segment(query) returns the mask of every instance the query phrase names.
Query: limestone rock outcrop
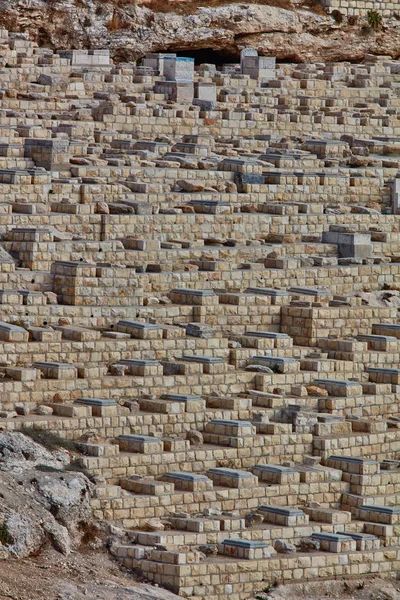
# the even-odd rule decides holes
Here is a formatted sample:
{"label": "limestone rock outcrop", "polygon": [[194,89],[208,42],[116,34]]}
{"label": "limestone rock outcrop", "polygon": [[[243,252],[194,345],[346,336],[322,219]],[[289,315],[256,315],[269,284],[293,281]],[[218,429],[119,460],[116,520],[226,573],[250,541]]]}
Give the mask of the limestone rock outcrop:
{"label": "limestone rock outcrop", "polygon": [[2,432],[0,438],[0,558],[23,558],[39,552],[49,542],[56,550],[66,554],[79,545],[87,532],[92,520],[89,502],[93,485],[83,473],[63,469],[69,465],[70,459],[67,451],[51,452],[21,433],[10,433]]}
{"label": "limestone rock outcrop", "polygon": [[42,0],[0,0],[0,25],[14,31],[26,32],[30,37],[42,45],[54,48],[98,48],[109,47],[115,60],[134,60],[149,52],[166,51],[190,51],[204,49],[220,52],[228,60],[237,57],[241,49],[247,46],[256,47],[261,55],[273,55],[278,58],[298,62],[354,60],[362,60],[367,53],[391,55],[396,58],[400,53],[400,22],[395,19],[385,19],[383,27],[376,30],[369,27],[365,18],[348,19],[341,17],[338,22],[324,12],[320,5],[313,11],[298,3],[283,2],[284,8],[263,3],[257,4],[237,3],[208,6],[181,9],[185,3],[177,2],[173,11],[159,12],[157,5],[152,11],[152,1],[146,4],[98,0],[79,2],[72,0],[59,0],[53,3]]}

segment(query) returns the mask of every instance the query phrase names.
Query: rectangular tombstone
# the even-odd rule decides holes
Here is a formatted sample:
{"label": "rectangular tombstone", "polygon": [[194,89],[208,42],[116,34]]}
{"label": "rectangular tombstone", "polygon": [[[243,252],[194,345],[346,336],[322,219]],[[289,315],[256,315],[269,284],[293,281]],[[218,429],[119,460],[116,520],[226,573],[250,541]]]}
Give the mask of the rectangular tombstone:
{"label": "rectangular tombstone", "polygon": [[369,521],[389,525],[396,525],[400,523],[400,508],[396,507],[391,507],[375,505],[363,505],[359,507],[358,512],[358,518],[365,521]]}
{"label": "rectangular tombstone", "polygon": [[118,442],[121,451],[148,454],[153,453],[162,454],[164,450],[162,439],[148,436],[125,434],[127,435],[121,435],[116,438]]}
{"label": "rectangular tombstone", "polygon": [[161,397],[162,400],[184,404],[185,412],[200,413],[204,411],[206,407],[206,401],[200,396],[195,395],[177,394],[163,394]]}
{"label": "rectangular tombstone", "polygon": [[262,505],[256,510],[264,516],[264,522],[272,523],[277,525],[292,526],[307,525],[309,521],[309,517],[302,511],[296,508],[286,508],[264,505]]}
{"label": "rectangular tombstone", "polygon": [[360,383],[355,381],[347,380],[340,380],[324,378],[315,379],[314,384],[328,391],[329,395],[334,396],[342,396],[347,397],[354,396],[362,394],[362,387]]}
{"label": "rectangular tombstone", "polygon": [[252,423],[248,421],[228,420],[219,419],[215,419],[208,422],[205,427],[205,432],[223,436],[230,436],[237,437],[250,436],[255,435],[255,427],[253,427]]}
{"label": "rectangular tombstone", "polygon": [[184,103],[192,103],[194,98],[194,85],[192,81],[156,81],[155,83],[154,90],[156,94],[161,94],[165,95],[167,99],[175,102]]}
{"label": "rectangular tombstone", "polygon": [[376,536],[372,534],[366,533],[362,533],[348,532],[350,533],[342,532],[337,532],[338,535],[345,535],[352,538],[356,543],[356,551],[366,551],[375,550],[379,549],[381,544],[380,539]]}
{"label": "rectangular tombstone", "polygon": [[168,296],[172,303],[177,304],[203,305],[218,304],[218,297],[213,290],[209,289],[203,290],[199,290],[187,288],[176,288],[172,289]]}
{"label": "rectangular tombstone", "polygon": [[400,178],[396,177],[390,187],[393,210],[394,215],[395,214],[400,214]]}
{"label": "rectangular tombstone", "polygon": [[11,324],[3,322],[0,322],[0,341],[21,342],[27,342],[29,339],[29,332],[25,329],[21,327]]}
{"label": "rectangular tombstone", "polygon": [[380,473],[380,463],[373,460],[357,458],[345,456],[339,456],[333,455],[326,458],[325,464],[331,468],[338,469],[347,473],[350,473],[362,475],[371,475]]}
{"label": "rectangular tombstone", "polygon": [[87,398],[80,398],[75,401],[75,404],[91,407],[92,416],[99,417],[114,416],[118,414],[118,406],[115,400],[109,399]]}
{"label": "rectangular tombstone", "polygon": [[174,57],[164,56],[164,75],[167,81],[186,82],[193,82],[194,78],[194,58],[178,57]]}
{"label": "rectangular tombstone", "polygon": [[211,479],[204,475],[191,473],[179,472],[170,472],[162,476],[162,480],[173,483],[175,488],[178,489],[188,491],[207,491],[213,489],[213,483]]}
{"label": "rectangular tombstone", "polygon": [[53,414],[59,416],[63,417],[76,418],[89,418],[94,416],[92,412],[91,407],[87,406],[82,406],[72,405],[57,403],[47,403],[46,405],[51,407],[53,410]]}
{"label": "rectangular tombstone", "polygon": [[127,359],[123,359],[117,363],[128,367],[127,371],[129,375],[138,376],[163,376],[163,368],[161,363],[155,360],[143,360]]}
{"label": "rectangular tombstone", "polygon": [[395,337],[400,340],[400,324],[376,323],[372,325],[372,333],[379,335],[387,335]]}
{"label": "rectangular tombstone", "polygon": [[364,370],[369,374],[369,381],[380,384],[381,383],[389,383],[395,385],[400,385],[400,369],[395,368],[373,367],[368,367]]}
{"label": "rectangular tombstone", "polygon": [[263,464],[258,464],[253,468],[253,472],[258,478],[261,481],[272,484],[285,484],[300,483],[300,473],[293,468],[275,465]]}
{"label": "rectangular tombstone", "polygon": [[19,381],[33,381],[37,379],[39,374],[37,370],[33,368],[10,367],[6,367],[6,376],[14,380]]}
{"label": "rectangular tombstone", "polygon": [[155,71],[158,71],[161,76],[165,75],[164,70],[164,64],[165,58],[174,59],[176,58],[176,54],[172,53],[150,53],[145,56],[143,60],[143,66],[149,67]]}
{"label": "rectangular tombstone", "polygon": [[253,356],[248,362],[252,364],[257,364],[268,367],[275,370],[279,373],[292,373],[300,371],[300,362],[293,358],[287,357],[263,356]]}
{"label": "rectangular tombstone", "polygon": [[215,83],[197,82],[194,85],[194,95],[195,99],[212,102],[217,102],[216,87]]}
{"label": "rectangular tombstone", "polygon": [[207,476],[214,481],[214,485],[219,486],[235,488],[249,488],[258,486],[258,480],[255,475],[247,471],[216,467],[208,470]]}
{"label": "rectangular tombstone", "polygon": [[276,59],[273,57],[245,56],[241,60],[241,71],[243,75],[248,75],[252,79],[275,79]]}
{"label": "rectangular tombstone", "polygon": [[143,479],[136,476],[133,476],[128,478],[124,478],[120,480],[120,484],[123,489],[139,494],[154,496],[169,493],[173,493],[174,489],[173,484],[144,477]]}
{"label": "rectangular tombstone", "polygon": [[319,541],[321,550],[328,552],[337,553],[356,551],[356,541],[351,537],[347,535],[324,533],[319,533],[315,532],[311,534],[311,539]]}
{"label": "rectangular tombstone", "polygon": [[117,331],[124,333],[129,333],[132,338],[139,339],[162,339],[163,333],[161,328],[156,324],[139,322],[135,321],[125,320],[119,320],[116,327]]}
{"label": "rectangular tombstone", "polygon": [[283,304],[289,300],[289,292],[286,290],[272,288],[256,287],[250,287],[245,290],[246,294],[252,294],[271,297],[271,305],[278,305]]}
{"label": "rectangular tombstone", "polygon": [[225,373],[227,369],[227,365],[222,358],[216,357],[210,357],[198,355],[184,355],[182,358],[183,361],[198,363],[203,365],[203,373],[208,374]]}
{"label": "rectangular tombstone", "polygon": [[77,368],[72,365],[67,363],[45,362],[38,362],[33,364],[33,366],[40,370],[43,374],[45,378],[50,379],[64,379],[62,380],[77,379]]}
{"label": "rectangular tombstone", "polygon": [[0,290],[0,304],[7,304],[20,305],[23,303],[23,299],[21,295],[18,291],[12,290]]}
{"label": "rectangular tombstone", "polygon": [[237,539],[226,539],[220,544],[218,546],[219,553],[224,555],[233,557],[238,559],[257,560],[261,560],[272,557],[276,553],[272,547],[261,541],[257,541]]}

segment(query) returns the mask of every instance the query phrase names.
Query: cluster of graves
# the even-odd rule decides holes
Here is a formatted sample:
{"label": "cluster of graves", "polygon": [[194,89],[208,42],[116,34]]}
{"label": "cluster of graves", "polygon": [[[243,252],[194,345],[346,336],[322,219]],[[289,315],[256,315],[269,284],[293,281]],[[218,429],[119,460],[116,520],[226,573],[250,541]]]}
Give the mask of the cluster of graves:
{"label": "cluster of graves", "polygon": [[247,600],[275,583],[363,576],[395,577],[400,568],[400,324],[395,300],[400,290],[400,179],[400,62],[370,55],[362,64],[280,64],[245,48],[239,63],[217,67],[167,53],[147,55],[141,64],[113,64],[106,50],[54,52],[31,43],[24,35],[0,32],[0,429],[43,428],[78,442],[79,462],[98,482],[92,502],[94,515],[123,532],[110,546],[119,561],[148,580],[194,600]]}
{"label": "cluster of graves", "polygon": [[348,17],[364,17],[368,15],[368,13],[375,12],[386,18],[397,18],[397,16],[400,6],[399,0],[354,0],[321,0],[322,5],[328,12],[338,11],[342,16],[344,15]]}

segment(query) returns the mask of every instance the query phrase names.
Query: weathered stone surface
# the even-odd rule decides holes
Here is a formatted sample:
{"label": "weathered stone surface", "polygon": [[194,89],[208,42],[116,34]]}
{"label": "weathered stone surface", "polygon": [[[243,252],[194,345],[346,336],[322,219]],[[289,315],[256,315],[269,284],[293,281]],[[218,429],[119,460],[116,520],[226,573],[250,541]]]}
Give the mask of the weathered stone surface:
{"label": "weathered stone surface", "polygon": [[39,552],[46,540],[50,541],[54,548],[63,554],[67,554],[80,543],[84,524],[90,524],[92,517],[89,502],[93,486],[83,474],[64,471],[70,460],[67,451],[50,452],[21,433],[0,433],[0,479],[2,490],[0,501],[0,521],[2,529],[2,541],[0,545],[3,558],[11,557],[24,558]]}
{"label": "weathered stone surface", "polygon": [[[392,22],[384,35],[372,30],[368,35],[362,34],[362,22],[349,26],[346,19],[339,25],[331,17],[296,8],[288,10],[277,6],[234,4],[217,7],[203,7],[191,14],[183,15],[160,12],[153,12],[144,6],[123,5],[118,22],[109,30],[108,25],[113,13],[113,2],[104,3],[103,11],[98,11],[96,2],[83,8],[66,2],[57,4],[57,10],[39,2],[28,9],[22,0],[14,1],[2,0],[2,25],[6,27],[11,24],[30,29],[33,36],[38,37],[37,23],[40,23],[46,37],[55,48],[65,47],[66,41],[63,27],[68,26],[68,46],[84,47],[88,44],[92,47],[111,46],[114,56],[126,59],[136,58],[150,52],[190,49],[211,48],[238,56],[241,49],[247,46],[258,48],[259,53],[297,61],[362,60],[368,53],[396,55],[400,37],[398,25]],[[139,34],[143,26],[149,33],[144,37]],[[91,23],[90,27],[82,27],[83,19]],[[117,37],[114,32],[120,22],[121,26]]]}

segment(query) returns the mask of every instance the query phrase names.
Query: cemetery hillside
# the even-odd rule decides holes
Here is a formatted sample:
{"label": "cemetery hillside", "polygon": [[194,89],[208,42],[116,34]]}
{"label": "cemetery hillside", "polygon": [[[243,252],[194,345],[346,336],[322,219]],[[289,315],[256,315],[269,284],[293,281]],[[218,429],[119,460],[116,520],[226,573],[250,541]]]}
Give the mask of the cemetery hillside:
{"label": "cemetery hillside", "polygon": [[396,0],[274,0],[270,2],[83,0],[0,0],[0,600],[400,600],[400,3]]}

